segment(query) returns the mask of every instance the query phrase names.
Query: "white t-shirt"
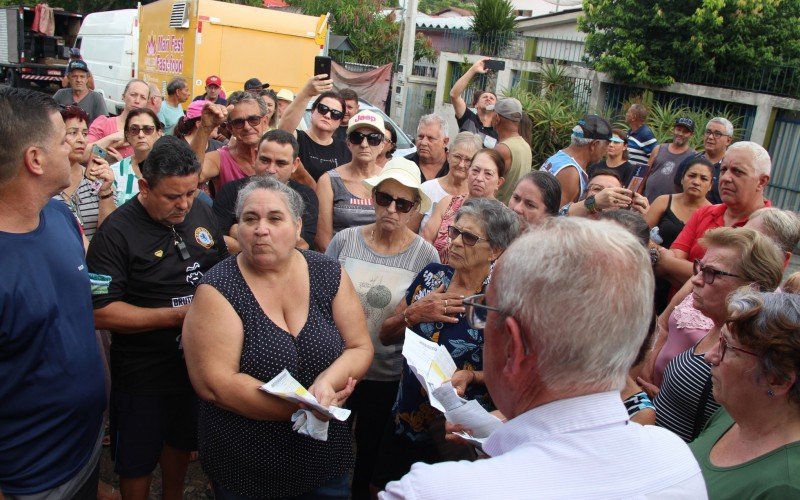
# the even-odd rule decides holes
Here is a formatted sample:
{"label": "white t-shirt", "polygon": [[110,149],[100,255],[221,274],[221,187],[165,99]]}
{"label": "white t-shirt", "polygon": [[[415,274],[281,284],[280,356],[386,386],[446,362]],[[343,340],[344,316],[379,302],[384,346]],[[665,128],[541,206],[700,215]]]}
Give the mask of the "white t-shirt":
{"label": "white t-shirt", "polygon": [[438,178],[424,182],[421,186],[421,190],[431,199],[432,204],[428,211],[424,213],[419,232],[421,234],[437,203],[450,194],[442,188]]}

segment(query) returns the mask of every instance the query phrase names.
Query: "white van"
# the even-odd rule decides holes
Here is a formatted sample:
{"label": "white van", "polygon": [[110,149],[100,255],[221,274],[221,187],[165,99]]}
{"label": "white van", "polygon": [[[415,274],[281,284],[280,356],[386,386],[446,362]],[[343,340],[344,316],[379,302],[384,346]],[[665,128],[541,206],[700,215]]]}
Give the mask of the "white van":
{"label": "white van", "polygon": [[138,48],[139,42],[138,9],[126,9],[114,11],[98,12],[86,15],[81,26],[76,43],[94,78],[95,90],[103,95],[109,112],[115,114],[123,108],[122,95],[126,84],[137,75]]}

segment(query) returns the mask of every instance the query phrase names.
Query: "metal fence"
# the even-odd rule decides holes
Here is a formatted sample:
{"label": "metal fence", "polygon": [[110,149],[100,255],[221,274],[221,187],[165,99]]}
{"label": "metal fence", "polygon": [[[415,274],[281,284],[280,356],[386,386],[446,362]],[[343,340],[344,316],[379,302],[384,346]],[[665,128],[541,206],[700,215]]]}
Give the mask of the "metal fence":
{"label": "metal fence", "polygon": [[675,80],[679,82],[719,87],[791,97],[800,99],[800,66],[757,64],[726,68],[721,71],[707,70],[694,64],[688,64],[675,75]]}
{"label": "metal fence", "polygon": [[437,78],[438,61],[432,61],[428,59],[420,59],[415,61],[412,70],[412,75],[433,78]]}
{"label": "metal fence", "polygon": [[[561,90],[571,95],[577,107],[585,112],[589,112],[589,106],[592,88],[590,80],[581,78],[565,77],[563,82],[559,84]],[[542,91],[542,79],[538,73],[523,71],[514,71],[512,74],[511,87],[520,89],[533,94],[540,94]]]}
{"label": "metal fence", "polygon": [[796,211],[800,211],[800,151],[800,113],[793,113],[786,111],[781,111],[776,118],[770,144],[768,148],[773,161],[770,182],[764,193],[775,206]]}
{"label": "metal fence", "polygon": [[358,63],[352,62],[344,62],[340,64],[346,69],[353,72],[367,72],[378,68],[379,66]]}
{"label": "metal fence", "polygon": [[523,60],[525,53],[526,38],[516,33],[500,34],[489,36],[479,36],[472,31],[458,30],[444,30],[441,50],[451,52],[469,54],[478,54],[488,57],[493,57]]}

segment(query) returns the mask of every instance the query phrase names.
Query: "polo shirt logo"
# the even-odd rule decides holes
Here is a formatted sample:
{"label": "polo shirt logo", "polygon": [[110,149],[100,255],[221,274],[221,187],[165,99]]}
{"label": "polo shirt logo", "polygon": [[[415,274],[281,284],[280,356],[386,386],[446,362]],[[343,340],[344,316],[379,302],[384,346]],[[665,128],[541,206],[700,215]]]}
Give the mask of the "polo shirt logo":
{"label": "polo shirt logo", "polygon": [[198,244],[206,248],[206,249],[210,249],[214,244],[214,240],[210,232],[206,228],[202,227],[198,227],[195,231],[195,238]]}

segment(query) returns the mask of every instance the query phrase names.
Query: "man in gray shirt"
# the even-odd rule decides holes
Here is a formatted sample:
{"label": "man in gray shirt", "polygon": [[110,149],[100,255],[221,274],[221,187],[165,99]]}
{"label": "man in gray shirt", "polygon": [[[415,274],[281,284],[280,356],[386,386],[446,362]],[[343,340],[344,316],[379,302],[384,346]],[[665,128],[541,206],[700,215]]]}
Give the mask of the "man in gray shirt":
{"label": "man in gray shirt", "polygon": [[687,117],[678,117],[673,130],[673,141],[656,146],[651,153],[649,161],[649,170],[643,182],[642,194],[652,203],[658,196],[675,193],[674,180],[675,174],[678,168],[685,159],[697,153],[689,147],[689,142],[695,131],[695,124],[693,120]]}
{"label": "man in gray shirt", "polygon": [[71,60],[67,67],[67,76],[69,83],[69,87],[57,91],[53,97],[56,102],[66,106],[73,105],[77,105],[87,113],[89,117],[89,126],[99,115],[108,115],[104,99],[100,93],[90,90],[87,86],[89,71],[86,61],[80,60]]}

